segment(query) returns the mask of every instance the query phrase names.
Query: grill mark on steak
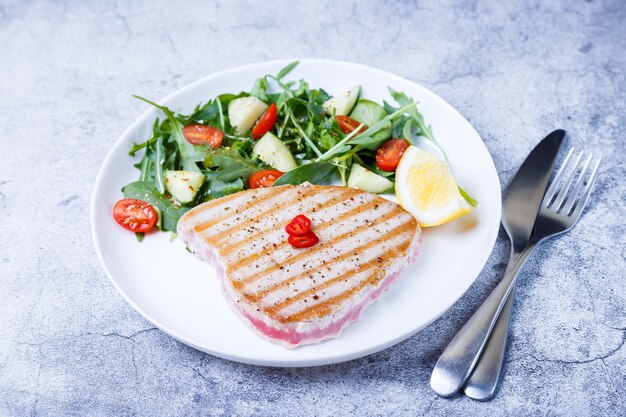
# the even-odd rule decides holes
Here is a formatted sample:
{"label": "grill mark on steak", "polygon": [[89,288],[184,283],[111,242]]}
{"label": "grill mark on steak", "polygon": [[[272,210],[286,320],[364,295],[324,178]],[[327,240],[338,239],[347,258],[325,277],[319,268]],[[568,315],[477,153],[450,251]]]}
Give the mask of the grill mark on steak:
{"label": "grill mark on steak", "polygon": [[[256,237],[249,235],[241,241],[233,243],[227,243],[222,241],[230,238],[235,233],[249,227],[245,224],[240,224],[214,235],[215,244],[222,245],[221,248],[220,255],[226,256],[234,251],[242,244],[247,243],[247,240]],[[274,213],[283,210],[287,210],[299,204],[303,204],[307,201],[313,200],[320,197],[314,194],[306,195],[306,200],[297,201],[299,200],[292,201],[287,205],[276,205],[272,206],[267,210],[249,219],[246,219],[247,222],[256,222],[270,216]],[[347,192],[331,198],[329,200],[321,202],[324,204],[333,205],[337,202],[341,202]],[[260,234],[269,230],[275,230],[276,228],[283,229],[278,225],[268,222],[268,227],[264,229],[258,228],[255,229],[256,234]],[[262,201],[257,204],[261,205],[264,201]]]}
{"label": "grill mark on steak", "polygon": [[[267,245],[262,251],[249,253],[237,258],[237,265],[240,269],[260,259],[267,257],[273,253],[282,251],[292,247],[284,237],[279,243],[272,245]],[[333,227],[337,228],[339,223],[351,218],[355,215],[374,207],[374,205],[379,204],[375,199],[361,206],[355,206],[349,211],[333,219],[333,222],[327,222],[320,225],[313,225],[313,230],[318,234],[323,231]],[[220,252],[220,255],[226,257],[234,251],[229,249],[231,246],[226,246],[224,252]],[[263,232],[271,231],[276,229],[276,225],[270,225],[268,228],[259,230],[259,234]],[[340,204],[345,200],[339,200],[328,210]],[[246,241],[241,245],[233,245],[239,247],[243,247],[248,242]],[[282,234],[287,233],[282,231],[282,227],[279,229]],[[354,233],[353,229],[347,233]],[[299,249],[297,253],[302,253]],[[273,236],[268,237],[271,240]],[[340,235],[339,238],[345,235]],[[320,213],[322,216],[324,213]]]}
{"label": "grill mark on steak", "polygon": [[[362,250],[371,248],[375,245],[383,244],[395,238],[399,235],[407,230],[407,223],[402,223],[387,233],[387,235],[380,240],[374,242],[370,241],[356,247],[352,248],[328,261],[321,262],[325,268],[330,268],[341,261],[352,258]],[[247,297],[258,295],[264,296],[274,291],[278,288],[286,286],[310,275],[311,271],[305,271],[279,282],[270,284],[268,288],[255,292],[251,291],[246,293]],[[246,285],[255,280],[265,273],[259,273],[247,279],[241,280],[232,280],[233,287],[238,290],[244,290]],[[311,250],[312,257],[306,259],[308,263],[317,253]],[[251,298],[250,301],[256,301],[261,298]],[[287,269],[290,265],[285,265],[284,268]],[[270,273],[276,271],[275,267]]]}
{"label": "grill mark on steak", "polygon": [[[287,307],[310,296],[320,293],[329,289],[334,285],[343,281],[348,277],[364,272],[371,272],[371,274],[383,273],[381,267],[383,268],[387,265],[382,263],[382,260],[394,255],[396,251],[395,249],[390,249],[376,257],[372,258],[371,260],[345,272],[331,279],[314,286],[304,291],[299,291],[297,295],[292,296],[279,303],[273,305],[269,307],[264,307],[264,311],[269,314],[273,315],[283,310]],[[377,266],[379,269],[372,271]],[[408,244],[409,240],[404,243]]]}
{"label": "grill mark on steak", "polygon": [[[368,285],[375,284],[384,278],[384,274],[375,274],[375,279],[367,279],[363,280],[354,286],[348,289],[344,292],[334,297],[332,297],[310,308],[306,308],[299,312],[286,317],[285,322],[297,322],[311,319],[316,317],[320,318],[325,316],[332,312],[338,304],[360,291]],[[411,240],[407,240],[402,246],[402,250],[406,250]]]}
{"label": "grill mark on steak", "polygon": [[[291,255],[281,260],[282,266],[287,269],[296,262],[307,261],[315,257],[321,252],[327,249],[332,250],[340,243],[351,238],[358,243],[358,236],[367,233],[362,231],[355,235],[354,230],[351,230],[343,234],[333,238],[331,242],[320,242],[319,244],[303,250],[301,249],[296,251]],[[276,265],[269,265],[269,267],[261,270],[243,279],[234,280],[238,284],[248,284],[255,281],[264,275],[267,275],[277,271]],[[376,220],[374,225],[378,226],[387,223],[393,223],[393,220],[403,212],[398,207],[394,209]],[[409,222],[404,222],[391,231],[389,231],[382,241],[370,241],[363,245],[358,246],[358,248],[367,248],[373,245],[390,239],[393,232],[399,230]],[[234,265],[227,271],[232,274],[235,274],[242,268],[238,265]],[[349,252],[359,252],[356,247]],[[339,256],[342,257],[347,254],[343,254]],[[335,262],[335,257],[332,261]]]}
{"label": "grill mark on steak", "polygon": [[[226,213],[194,226],[194,230],[196,233],[200,233],[212,227],[222,223],[233,216],[227,210]],[[209,209],[212,211],[219,211],[222,207],[226,207],[229,202],[232,206],[234,198],[238,196],[245,200],[245,196],[241,197],[239,192],[231,195],[223,197],[217,200],[221,203],[214,207],[202,207],[202,204],[195,209],[200,208],[194,215],[199,216],[205,211]],[[267,188],[262,198],[257,197],[254,202],[258,204],[258,201],[266,201],[284,191],[277,188]],[[221,201],[225,198],[228,201]]]}

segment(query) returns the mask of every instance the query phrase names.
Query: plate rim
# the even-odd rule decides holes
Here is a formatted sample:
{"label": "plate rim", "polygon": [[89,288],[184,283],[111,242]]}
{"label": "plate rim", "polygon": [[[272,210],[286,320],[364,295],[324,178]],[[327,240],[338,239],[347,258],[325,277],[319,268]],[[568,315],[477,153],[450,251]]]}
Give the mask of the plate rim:
{"label": "plate rim", "polygon": [[[498,200],[496,220],[492,226],[488,238],[490,243],[481,260],[475,264],[477,270],[471,273],[476,276],[462,290],[457,298],[449,303],[441,312],[422,325],[387,341],[363,349],[359,349],[349,354],[326,359],[288,360],[260,360],[213,350],[195,343],[168,326],[161,324],[135,302],[117,283],[108,267],[103,255],[103,250],[98,241],[96,229],[96,206],[97,194],[103,185],[105,171],[112,162],[115,152],[123,143],[123,139],[134,129],[145,122],[157,109],[150,108],[138,116],[118,137],[108,151],[100,166],[92,188],[89,214],[92,239],[100,264],[111,283],[126,302],[146,320],[163,332],[184,344],[198,350],[223,359],[251,365],[277,367],[307,367],[320,366],[349,361],[382,351],[413,336],[437,320],[462,298],[476,281],[493,251],[498,235],[502,209],[501,199]],[[328,63],[355,66],[412,84],[426,91],[440,104],[446,107],[468,123],[480,140],[480,144],[489,156],[490,164],[497,180],[498,193],[502,196],[502,190],[499,176],[492,157],[483,139],[475,128],[456,108],[430,89],[416,82],[393,73],[360,63],[340,60],[313,58],[286,58],[282,59],[259,61],[222,70],[205,75],[156,101],[159,104],[170,101],[210,79],[266,65],[286,65],[294,60],[303,63]]]}

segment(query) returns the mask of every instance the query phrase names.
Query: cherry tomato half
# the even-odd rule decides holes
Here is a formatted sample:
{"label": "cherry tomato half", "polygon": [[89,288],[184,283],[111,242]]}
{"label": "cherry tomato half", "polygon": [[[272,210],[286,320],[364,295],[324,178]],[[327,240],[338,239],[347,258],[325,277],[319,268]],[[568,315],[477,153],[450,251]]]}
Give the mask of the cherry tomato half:
{"label": "cherry tomato half", "polygon": [[277,108],[273,102],[260,118],[257,123],[251,131],[251,135],[253,139],[258,140],[273,127],[276,121],[277,117]]}
{"label": "cherry tomato half", "polygon": [[[349,134],[359,127],[360,123],[357,121],[347,116],[335,116],[339,126],[343,133]],[[365,124],[359,133],[361,133],[367,129],[367,125],[366,127]]]}
{"label": "cherry tomato half", "polygon": [[208,144],[213,147],[216,148],[220,146],[224,136],[221,130],[211,126],[208,126],[195,123],[197,124],[190,124],[183,127],[182,131],[184,136],[189,143],[196,145]]}
{"label": "cherry tomato half", "polygon": [[406,139],[398,138],[392,138],[381,145],[377,150],[375,159],[378,166],[381,170],[389,172],[395,171],[405,150],[411,145]]}
{"label": "cherry tomato half", "polygon": [[320,241],[316,234],[310,230],[301,235],[289,235],[288,242],[293,246],[297,248],[305,248],[310,247],[314,245]]}
{"label": "cherry tomato half", "polygon": [[250,178],[249,185],[250,189],[262,188],[266,188],[271,187],[278,178],[284,174],[282,171],[268,169],[255,172]]}
{"label": "cherry tomato half", "polygon": [[116,222],[128,230],[134,232],[146,232],[153,228],[158,219],[158,215],[155,209],[148,203],[144,201],[136,199],[121,199],[115,205],[113,211],[113,217]]}
{"label": "cherry tomato half", "polygon": [[303,215],[297,215],[285,228],[286,232],[291,235],[295,235],[299,236],[303,235],[310,230],[311,224],[311,220]]}

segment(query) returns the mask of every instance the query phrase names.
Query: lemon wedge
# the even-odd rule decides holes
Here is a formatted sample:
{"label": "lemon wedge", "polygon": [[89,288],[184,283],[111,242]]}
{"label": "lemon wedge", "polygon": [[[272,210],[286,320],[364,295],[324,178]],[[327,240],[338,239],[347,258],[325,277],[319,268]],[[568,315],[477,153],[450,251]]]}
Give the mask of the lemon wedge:
{"label": "lemon wedge", "polygon": [[446,223],[470,212],[471,207],[459,192],[456,182],[446,163],[439,158],[414,146],[410,146],[403,154],[396,171],[396,182],[395,189],[398,200],[402,207],[414,216],[422,227],[436,226]]}

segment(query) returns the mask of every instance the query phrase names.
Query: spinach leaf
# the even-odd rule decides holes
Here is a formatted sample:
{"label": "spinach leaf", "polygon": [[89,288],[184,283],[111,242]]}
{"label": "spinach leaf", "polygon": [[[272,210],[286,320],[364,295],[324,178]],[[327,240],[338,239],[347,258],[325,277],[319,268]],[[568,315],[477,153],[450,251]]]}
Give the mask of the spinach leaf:
{"label": "spinach leaf", "polygon": [[136,181],[125,186],[122,191],[125,198],[135,198],[147,202],[155,207],[161,214],[161,230],[170,231],[176,231],[177,223],[181,216],[191,208],[182,206],[163,196],[156,190],[153,182],[149,181]]}
{"label": "spinach leaf", "polygon": [[225,148],[218,148],[211,152],[204,161],[205,166],[210,167],[216,167],[219,174],[216,178],[221,181],[231,181],[240,178],[247,180],[254,172],[258,171],[258,167],[253,163],[240,155],[238,152]]}
{"label": "spinach leaf", "polygon": [[335,166],[329,162],[322,161],[320,162],[314,162],[299,166],[283,175],[273,184],[274,186],[290,184],[296,185],[307,181],[314,184],[320,184],[335,170]]}
{"label": "spinach leaf", "polygon": [[190,207],[182,206],[178,206],[171,204],[162,214],[162,230],[176,232],[177,230],[177,224],[180,219],[185,213],[191,209]]}
{"label": "spinach leaf", "polygon": [[220,173],[216,171],[207,173],[207,179],[203,187],[201,200],[206,201],[218,198],[244,190],[244,183],[241,177],[231,181],[223,181],[218,179]]}

